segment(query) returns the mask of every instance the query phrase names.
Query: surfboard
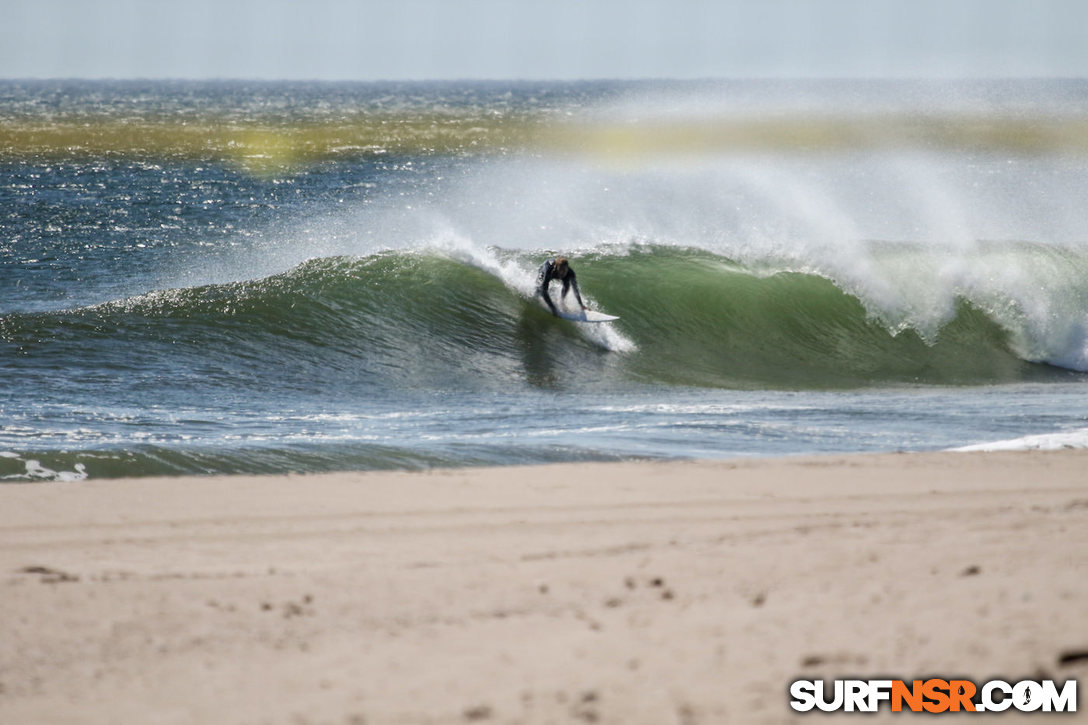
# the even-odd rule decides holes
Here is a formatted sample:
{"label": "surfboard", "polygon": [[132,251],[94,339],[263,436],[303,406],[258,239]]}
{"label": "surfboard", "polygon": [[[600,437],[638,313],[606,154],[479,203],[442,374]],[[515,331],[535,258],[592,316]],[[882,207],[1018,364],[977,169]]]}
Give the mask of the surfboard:
{"label": "surfboard", "polygon": [[564,319],[580,322],[598,323],[611,321],[619,319],[619,317],[592,310],[579,310],[575,312],[559,309],[557,314]]}

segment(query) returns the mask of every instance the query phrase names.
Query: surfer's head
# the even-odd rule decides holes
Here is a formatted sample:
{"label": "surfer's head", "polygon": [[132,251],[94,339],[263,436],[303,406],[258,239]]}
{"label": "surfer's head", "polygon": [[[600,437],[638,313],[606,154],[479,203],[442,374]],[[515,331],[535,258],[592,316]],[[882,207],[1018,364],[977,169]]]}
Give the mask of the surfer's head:
{"label": "surfer's head", "polygon": [[555,261],[555,268],[557,276],[561,278],[565,278],[570,270],[568,258],[564,257],[558,257]]}

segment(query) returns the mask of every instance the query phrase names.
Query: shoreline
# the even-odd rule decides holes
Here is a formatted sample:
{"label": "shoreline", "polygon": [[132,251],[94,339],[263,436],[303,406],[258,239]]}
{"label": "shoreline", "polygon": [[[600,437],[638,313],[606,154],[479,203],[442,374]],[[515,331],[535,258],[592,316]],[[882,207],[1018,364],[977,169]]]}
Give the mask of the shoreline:
{"label": "shoreline", "polygon": [[[1088,678],[1088,642],[1088,450],[902,453],[692,461],[658,461],[292,475],[107,479],[0,487],[0,721],[47,723],[163,722],[170,723],[600,722],[617,723],[792,722],[806,717],[788,708],[788,683],[799,678],[960,676],[971,679]],[[1003,723],[1029,717],[1006,712]]]}

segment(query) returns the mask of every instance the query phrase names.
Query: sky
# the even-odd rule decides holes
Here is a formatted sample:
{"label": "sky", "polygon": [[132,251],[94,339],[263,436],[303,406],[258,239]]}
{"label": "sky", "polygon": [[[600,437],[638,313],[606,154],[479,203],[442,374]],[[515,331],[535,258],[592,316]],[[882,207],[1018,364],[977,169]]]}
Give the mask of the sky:
{"label": "sky", "polygon": [[994,77],[1088,77],[1088,1],[1073,0],[0,0],[0,78],[217,78],[329,80],[900,77],[921,78]]}

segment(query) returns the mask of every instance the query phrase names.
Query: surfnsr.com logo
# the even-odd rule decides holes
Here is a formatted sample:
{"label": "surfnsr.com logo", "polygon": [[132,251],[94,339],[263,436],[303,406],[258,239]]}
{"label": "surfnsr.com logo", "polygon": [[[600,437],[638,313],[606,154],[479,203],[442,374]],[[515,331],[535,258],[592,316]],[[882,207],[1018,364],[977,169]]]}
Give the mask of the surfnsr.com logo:
{"label": "surfnsr.com logo", "polygon": [[830,683],[820,680],[797,680],[790,685],[790,706],[799,713],[812,711],[872,713],[886,705],[894,712],[907,711],[933,713],[962,712],[1002,712],[1010,710],[1025,712],[1077,712],[1077,680],[1070,680],[1059,686],[1052,680],[1031,681],[1025,680],[1013,684],[1000,680],[992,680],[981,685],[968,680],[949,680],[932,678],[925,680],[835,680]]}

